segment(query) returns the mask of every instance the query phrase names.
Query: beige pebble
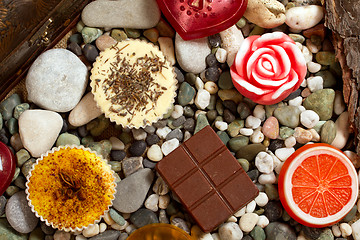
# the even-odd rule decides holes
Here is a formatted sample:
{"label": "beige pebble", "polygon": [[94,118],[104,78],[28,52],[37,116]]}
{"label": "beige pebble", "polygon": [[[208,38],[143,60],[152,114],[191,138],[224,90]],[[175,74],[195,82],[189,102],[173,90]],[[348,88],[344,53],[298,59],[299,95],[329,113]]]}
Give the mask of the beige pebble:
{"label": "beige pebble", "polygon": [[295,133],[293,135],[298,143],[303,144],[305,144],[311,141],[313,137],[310,131],[304,129],[300,127],[296,127],[295,129]]}
{"label": "beige pebble", "polygon": [[100,230],[99,232],[99,224],[94,224],[90,225],[82,231],[83,236],[87,238],[92,237],[99,234]]}
{"label": "beige pebble", "polygon": [[107,224],[105,223],[100,223],[99,226],[99,232],[101,233],[105,231],[106,231],[107,227]]}
{"label": "beige pebble", "polygon": [[163,195],[159,197],[159,204],[158,204],[160,209],[165,209],[167,208],[169,204],[171,199],[170,200],[170,196],[166,194],[167,195]]}
{"label": "beige pebble", "polygon": [[107,212],[105,213],[103,218],[105,222],[109,225],[111,225],[115,223],[115,222],[111,217],[109,213],[110,212]]}
{"label": "beige pebble", "polygon": [[348,118],[349,120],[349,114],[346,110],[346,112],[343,112],[338,118],[335,123],[337,131],[336,132],[336,136],[331,145],[340,149],[341,149],[345,146],[347,141],[349,137],[350,132],[349,127],[350,129]]}
{"label": "beige pebble", "polygon": [[311,132],[312,136],[312,137],[311,141],[318,142],[320,141],[320,136],[318,132],[314,129],[310,129],[309,131]]}
{"label": "beige pebble", "polygon": [[174,44],[172,38],[166,37],[159,37],[158,40],[160,46],[160,50],[161,50],[168,61],[173,65],[176,63],[174,49]]}
{"label": "beige pebble", "polygon": [[103,51],[108,48],[116,44],[118,42],[115,39],[110,36],[106,34],[104,34],[96,39],[95,43],[97,48],[101,51]]}
{"label": "beige pebble", "polygon": [[206,82],[204,86],[205,87],[205,91],[206,89],[210,94],[214,94],[217,93],[218,89],[218,88],[217,84],[211,81],[207,81],[209,82]]}
{"label": "beige pebble", "polygon": [[244,39],[242,32],[235,25],[221,32],[220,33],[222,43],[221,47],[227,51],[227,62],[230,67],[233,63],[236,55],[239,50],[242,43]]}
{"label": "beige pebble", "polygon": [[71,236],[72,235],[68,232],[64,232],[64,231],[57,230],[54,235],[54,240],[70,240]]}
{"label": "beige pebble", "polygon": [[248,0],[247,8],[244,14],[244,17],[251,22],[263,28],[273,28],[281,25],[286,21],[285,13],[285,9],[284,5],[280,2],[275,0]]}
{"label": "beige pebble", "polygon": [[129,222],[126,221],[124,225],[120,225],[116,223],[112,224],[111,227],[112,228],[119,231],[125,230],[129,225]]}

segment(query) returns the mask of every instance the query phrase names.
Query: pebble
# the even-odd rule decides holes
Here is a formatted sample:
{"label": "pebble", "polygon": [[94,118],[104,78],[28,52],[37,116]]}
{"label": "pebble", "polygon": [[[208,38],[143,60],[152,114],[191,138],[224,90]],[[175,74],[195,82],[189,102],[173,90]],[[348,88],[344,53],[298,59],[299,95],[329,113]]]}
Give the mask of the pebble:
{"label": "pebble", "polygon": [[169,127],[165,126],[166,127],[158,128],[156,131],[157,136],[162,139],[165,139],[167,135],[171,132],[171,129]]}
{"label": "pebble", "polygon": [[203,114],[199,114],[197,118],[195,127],[194,134],[195,134],[206,126],[210,124],[209,123],[206,117],[207,116]]}
{"label": "pebble", "polygon": [[140,208],[144,202],[145,198],[150,187],[152,183],[154,176],[153,172],[149,169],[141,169],[129,176],[125,178],[117,184],[115,198],[113,202],[113,207],[120,212],[125,213],[130,213],[134,212]]}
{"label": "pebble", "polygon": [[247,117],[245,121],[245,126],[249,128],[255,129],[259,127],[261,123],[261,120],[260,119],[250,115],[250,116]]}
{"label": "pebble", "polygon": [[143,140],[138,140],[134,142],[133,142],[129,148],[129,151],[131,155],[136,157],[141,156],[142,156],[146,149],[147,145],[145,141]]}
{"label": "pebble", "polygon": [[175,138],[173,138],[173,139],[166,141],[162,144],[161,149],[162,153],[166,156],[169,154],[174,150],[180,145],[179,140]]}
{"label": "pebble", "polygon": [[353,225],[351,225],[352,231],[352,235],[354,239],[355,240],[360,240],[360,219],[358,220],[351,224]]}
{"label": "pebble", "polygon": [[188,104],[192,101],[195,96],[196,92],[194,88],[188,83],[187,82],[183,82],[180,86],[178,97],[178,101],[181,106],[184,106]]}
{"label": "pebble", "polygon": [[313,137],[311,132],[300,127],[296,127],[295,129],[295,133],[293,135],[298,143],[303,144],[305,144],[311,141]]}
{"label": "pebble", "polygon": [[273,159],[268,153],[264,152],[259,152],[256,156],[255,161],[255,165],[260,172],[263,173],[270,173],[272,172],[274,168],[273,163]]}
{"label": "pebble", "polygon": [[159,208],[158,206],[159,200],[159,195],[155,194],[151,194],[146,200],[144,204],[145,207],[150,210],[154,212],[157,212]]}
{"label": "pebble", "polygon": [[318,52],[315,57],[317,62],[323,65],[333,65],[331,64],[335,63],[335,53],[327,51],[320,51],[322,52]]}
{"label": "pebble", "polygon": [[103,31],[101,29],[90,27],[85,26],[82,30],[81,33],[84,43],[87,44],[92,43],[94,41],[103,34]]}
{"label": "pebble", "polygon": [[342,92],[338,90],[335,91],[334,109],[334,113],[337,115],[339,115],[346,110],[346,106],[343,98]]}
{"label": "pebble", "polygon": [[220,226],[218,232],[221,240],[238,240],[243,238],[243,233],[240,228],[238,224],[231,222],[227,223],[225,223]]}
{"label": "pebble", "polygon": [[253,213],[246,213],[240,218],[239,223],[240,229],[245,232],[249,232],[253,230],[254,226],[255,227],[259,217],[257,214]]}
{"label": "pebble", "polygon": [[327,120],[323,126],[322,126],[320,134],[320,141],[323,143],[331,144],[332,143],[336,136],[337,131],[336,124],[331,120]]}
{"label": "pebble", "polygon": [[161,196],[165,195],[170,191],[168,186],[161,177],[158,177],[153,186],[153,188],[152,188],[155,193]]}
{"label": "pebble", "polygon": [[256,206],[256,202],[253,200],[249,202],[246,206],[246,213],[251,213],[255,211]]}
{"label": "pebble", "polygon": [[71,234],[69,232],[65,232],[63,231],[57,230],[54,235],[53,238],[54,236],[54,240],[70,240],[71,238]]}
{"label": "pebble", "polygon": [[276,117],[282,126],[283,125],[292,128],[294,128],[298,126],[300,122],[300,116],[301,112],[299,108],[294,106],[283,106],[276,108],[273,114],[274,114],[274,117]]}
{"label": "pebble", "polygon": [[99,224],[94,224],[90,225],[82,231],[83,236],[87,238],[89,238],[99,234],[100,233],[99,228]]}
{"label": "pebble", "polygon": [[226,61],[229,67],[233,64],[236,55],[239,50],[242,43],[244,39],[242,32],[234,25],[229,28],[221,32],[220,31],[221,43],[222,41],[221,47],[226,50],[227,54],[227,59]]}
{"label": "pebble", "polygon": [[251,136],[253,134],[254,130],[250,128],[241,128],[240,131],[237,132],[236,135],[239,133],[245,136]]}
{"label": "pebble", "polygon": [[297,239],[295,231],[289,225],[285,223],[277,222],[271,222],[265,229],[266,236],[268,240],[276,240],[280,239],[285,240],[295,240]]}
{"label": "pebble", "polygon": [[[285,139],[284,143],[286,148],[290,148],[296,145],[296,138],[293,136],[288,137],[287,139]],[[313,138],[314,138],[314,134],[312,133]]]}
{"label": "pebble", "polygon": [[183,107],[180,105],[175,105],[174,108],[173,112],[171,113],[171,117],[175,119],[177,119],[183,115],[184,111]]}
{"label": "pebble", "polygon": [[308,29],[315,26],[316,25],[322,20],[324,16],[324,12],[322,7],[317,5],[307,5],[309,6],[304,6],[294,7],[287,9],[285,15],[286,15],[286,19],[285,23],[291,28],[295,30],[303,30]]}
{"label": "pebble", "polygon": [[[306,46],[303,46],[303,47],[301,51],[305,59],[305,62],[308,63],[312,61],[313,59],[313,55],[310,51]],[[306,81],[302,81],[304,82],[300,85],[303,87],[306,87]]]}
{"label": "pebble", "polygon": [[310,61],[312,62],[308,62],[307,65],[308,71],[311,73],[316,73],[320,71],[321,69],[321,64],[317,63]]}
{"label": "pebble", "polygon": [[304,110],[300,115],[300,120],[301,124],[307,128],[313,128],[319,121],[320,120],[318,114],[312,110]]}
{"label": "pebble", "polygon": [[68,44],[66,49],[70,50],[72,52],[78,56],[82,55],[82,50],[79,44],[74,42],[70,42],[72,43]]}
{"label": "pebble", "polygon": [[303,106],[308,110],[312,110],[316,112],[319,116],[321,121],[325,121],[330,119],[332,116],[333,112],[333,108],[335,96],[335,91],[332,89],[322,89],[313,93],[307,97],[303,103]]}
{"label": "pebble", "polygon": [[285,6],[280,2],[272,0],[271,1],[259,0],[254,1],[249,1],[247,8],[244,14],[244,17],[251,22],[263,28],[274,28],[281,25],[285,22],[286,17],[285,16]]}
{"label": "pebble", "polygon": [[105,34],[98,37],[95,42],[97,48],[101,51],[103,51],[108,48],[116,44],[118,42],[115,39],[108,35]]}
{"label": "pebble", "polygon": [[233,85],[231,76],[229,71],[226,71],[222,72],[219,78],[217,85],[218,85],[220,89],[226,90],[230,90],[230,89],[234,88],[234,85]]}
{"label": "pebble", "polygon": [[267,195],[265,195],[267,194],[263,192],[259,192],[259,194],[254,200],[259,207],[263,207],[267,204],[269,200]]}
{"label": "pebble", "polygon": [[[95,236],[90,238],[90,240],[117,240],[119,237],[121,233],[120,231],[112,230],[107,230],[103,232],[98,235]],[[100,226],[101,228],[101,223]]]}
{"label": "pebble", "polygon": [[60,132],[63,125],[63,120],[61,116],[57,113],[51,111],[43,110],[27,110],[20,116],[19,121],[19,133],[24,147],[30,152],[33,157],[38,157],[47,151],[52,147],[56,140]]}
{"label": "pebble", "polygon": [[195,105],[200,109],[204,109],[209,105],[210,101],[210,94],[207,90],[203,89],[199,89],[195,99]]}
{"label": "pebble", "polygon": [[228,124],[226,122],[220,121],[216,121],[215,123],[215,127],[221,131],[226,131],[228,127]]}
{"label": "pebble", "polygon": [[260,215],[258,220],[257,225],[258,226],[262,228],[265,228],[270,223],[268,219],[265,215]]}
{"label": "pebble", "polygon": [[253,237],[254,240],[264,240],[266,239],[266,235],[264,230],[259,226],[255,226],[255,228],[250,232],[250,236]]}
{"label": "pebble", "polygon": [[264,185],[267,184],[272,184],[276,183],[277,179],[273,171],[267,174],[262,174],[259,176],[258,181],[259,183]]}
{"label": "pebble", "polygon": [[323,78],[320,76],[313,76],[315,77],[310,77],[306,79],[307,82],[307,86],[311,92],[316,92],[318,90],[323,89]]}
{"label": "pebble", "polygon": [[[172,65],[174,65],[176,62],[175,55],[174,44],[172,38],[168,37],[159,37],[158,40],[158,42],[160,46],[160,48],[166,58],[170,63]],[[178,73],[177,75],[179,75]],[[178,79],[178,76],[177,77]]]}
{"label": "pebble", "polygon": [[80,139],[75,135],[67,133],[64,133],[60,134],[56,142],[56,145],[57,147],[67,145],[80,145]]}
{"label": "pebble", "polygon": [[26,78],[26,87],[28,95],[28,100],[45,109],[61,112],[67,112],[73,109],[77,105],[86,89],[87,83],[87,77],[88,73],[87,68],[76,55],[69,51],[64,49],[52,49],[41,54],[34,62],[30,68]]}
{"label": "pebble", "polygon": [[0,104],[0,111],[2,118],[1,117],[1,122],[2,124],[2,120],[9,120],[13,115],[13,114],[15,107],[21,104],[21,100],[18,94],[12,94],[11,96],[7,98],[2,102]]}
{"label": "pebble", "polygon": [[196,89],[199,90],[204,88],[204,84],[203,80],[199,77],[196,77],[195,84]]}
{"label": "pebble", "polygon": [[90,44],[85,44],[85,46],[83,48],[83,52],[86,59],[91,63],[95,62],[97,57],[99,54],[99,52],[94,45]]}
{"label": "pebble", "polygon": [[288,157],[294,153],[295,151],[295,149],[293,148],[279,148],[275,150],[275,156],[281,160],[282,161],[286,161]]}
{"label": "pebble", "polygon": [[217,61],[221,63],[225,63],[227,58],[227,51],[223,48],[218,48],[215,54]]}
{"label": "pebble", "polygon": [[131,215],[130,219],[133,224],[138,228],[142,227],[146,225],[155,223],[159,223],[159,221],[155,213],[149,209],[141,208]]}
{"label": "pebble", "polygon": [[176,217],[172,219],[171,222],[172,225],[176,225],[175,226],[180,228],[189,234],[190,234],[190,230],[189,227],[185,221],[182,218]]}
{"label": "pebble", "polygon": [[278,138],[279,134],[279,123],[277,119],[275,117],[271,116],[265,121],[262,127],[262,131],[265,136],[271,139],[275,139]]}
{"label": "pebble", "polygon": [[166,209],[168,206],[171,200],[170,196],[168,195],[162,195],[164,196],[159,196],[159,204],[158,204],[160,209]]}
{"label": "pebble", "polygon": [[158,161],[162,160],[163,156],[163,154],[159,145],[155,144],[153,145],[148,149],[147,153],[147,157],[152,161],[158,162]]}
{"label": "pebble", "polygon": [[345,146],[350,134],[349,128],[350,128],[348,120],[349,116],[349,114],[347,111],[340,114],[335,123],[336,127],[336,136],[331,145],[338,148],[338,149],[342,149]]}
{"label": "pebble", "polygon": [[124,28],[147,29],[153,27],[157,25],[160,19],[160,11],[157,4],[155,0],[135,0],[128,4],[128,1],[100,1],[92,2],[85,6],[82,12],[82,20],[85,25],[93,27],[118,28]]}
{"label": "pebble", "polygon": [[250,144],[240,148],[236,153],[236,158],[244,158],[249,161],[253,161],[259,152],[267,150],[266,149],[266,148],[263,144],[259,144]]}
{"label": "pebble", "polygon": [[19,118],[22,113],[30,108],[30,105],[27,103],[23,103],[18,105],[14,108],[14,110],[13,115],[15,119],[19,119]]}
{"label": "pebble", "polygon": [[197,74],[204,71],[206,68],[206,62],[203,60],[212,52],[208,45],[208,41],[207,38],[203,38],[192,40],[185,41],[181,38],[179,34],[176,34],[175,41],[175,49],[176,57],[177,61],[182,69],[187,72]]}
{"label": "pebble", "polygon": [[92,120],[100,116],[102,113],[100,109],[95,101],[92,93],[90,92],[85,95],[70,113],[69,116],[68,120],[71,125],[75,127],[78,127],[84,125],[88,123]]}
{"label": "pebble", "polygon": [[123,142],[119,139],[115,137],[110,137],[110,139],[109,139],[111,143],[112,147],[112,150],[124,150],[125,148],[125,146]]}
{"label": "pebble", "polygon": [[[282,215],[284,210],[283,209],[281,203],[278,201],[269,201],[267,205],[265,206],[264,207],[264,215],[268,218],[270,222],[273,222],[281,218]],[[268,186],[270,185],[265,185]]]}
{"label": "pebble", "polygon": [[110,208],[109,213],[110,216],[113,221],[122,226],[125,225],[126,221],[125,220],[117,211],[112,208]]}
{"label": "pebble", "polygon": [[217,93],[218,89],[218,85],[215,83],[211,81],[209,81],[205,83],[204,87],[206,91],[208,91],[211,95]]}
{"label": "pebble", "polygon": [[346,237],[350,236],[352,234],[352,230],[351,226],[347,223],[340,223],[341,236],[345,238]]}
{"label": "pebble", "polygon": [[28,205],[28,201],[27,201],[25,191],[21,191],[14,194],[7,202],[5,210],[6,214],[6,218],[11,226],[18,232],[23,233],[29,233],[34,230],[37,225],[39,220],[31,210],[31,209]]}
{"label": "pebble", "polygon": [[[114,167],[114,164],[116,164],[120,167],[120,165],[122,169],[124,174],[126,177],[132,174],[140,169],[143,169],[143,158],[141,157],[131,157],[123,159],[122,162],[110,162],[108,163],[113,163],[112,167]],[[120,169],[117,171],[113,168],[114,171],[117,172],[121,170]]]}

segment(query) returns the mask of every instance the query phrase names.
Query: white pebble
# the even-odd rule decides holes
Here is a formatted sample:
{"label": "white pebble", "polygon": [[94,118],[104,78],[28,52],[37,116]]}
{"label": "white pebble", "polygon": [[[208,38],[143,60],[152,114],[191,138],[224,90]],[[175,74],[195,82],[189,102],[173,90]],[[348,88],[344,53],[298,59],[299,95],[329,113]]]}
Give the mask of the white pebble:
{"label": "white pebble", "polygon": [[157,134],[159,138],[164,139],[166,138],[167,134],[168,134],[172,131],[171,130],[170,128],[166,126],[167,127],[159,128],[156,130],[156,134]]}
{"label": "white pebble", "polygon": [[303,47],[303,45],[301,43],[297,42],[295,42],[295,44],[301,51]]}
{"label": "white pebble", "polygon": [[341,232],[340,228],[338,224],[334,224],[333,226],[332,224],[331,230],[332,228],[332,232],[335,237],[339,237],[341,236]]}
{"label": "white pebble", "polygon": [[147,133],[141,128],[137,129],[133,128],[135,129],[132,129],[132,133],[135,140],[145,140],[147,136]]}
{"label": "white pebble", "polygon": [[162,151],[159,145],[155,144],[153,145],[148,149],[147,153],[147,157],[151,160],[157,162],[161,160],[162,160],[163,156],[163,155]]}
{"label": "white pebble", "polygon": [[246,213],[240,218],[239,223],[240,229],[245,232],[249,232],[252,231],[258,221],[259,217],[257,214],[253,213]]}
{"label": "white pebble", "polygon": [[315,54],[320,51],[321,45],[318,46],[311,42],[311,39],[307,39],[306,41],[306,45],[311,52]]}
{"label": "white pebble", "polygon": [[311,62],[313,59],[313,55],[306,46],[303,46],[302,52],[305,59],[306,63]]}
{"label": "white pebble", "polygon": [[237,222],[237,218],[235,216],[231,216],[225,221],[228,222],[235,222],[236,223]]}
{"label": "white pebble", "polygon": [[266,114],[265,109],[263,105],[256,105],[253,111],[254,118],[255,117],[256,117],[260,119],[261,121],[265,120]]}
{"label": "white pebble", "polygon": [[267,184],[272,184],[276,183],[277,179],[273,171],[270,173],[266,174],[262,174],[259,176],[258,181],[259,183],[264,185]]}
{"label": "white pebble", "polygon": [[351,226],[347,223],[341,223],[340,226],[341,233],[342,237],[345,237],[343,238],[350,236],[352,234],[352,230]]}
{"label": "white pebble", "polygon": [[318,123],[320,119],[318,114],[315,111],[311,110],[306,110],[302,112],[301,112],[300,116],[300,120],[301,124],[307,128],[312,128]]}
{"label": "white pebble", "polygon": [[258,219],[258,221],[256,225],[262,228],[265,228],[269,223],[269,219],[264,215],[260,215]]}
{"label": "white pebble", "polygon": [[275,154],[277,158],[278,157],[281,161],[286,161],[288,157],[294,153],[295,151],[295,149],[293,148],[279,148],[275,150]]}
{"label": "white pebble", "polygon": [[253,200],[249,202],[246,206],[246,213],[251,213],[255,211],[256,207],[256,202]]}
{"label": "white pebble", "polygon": [[228,126],[228,124],[226,122],[222,121],[216,121],[215,123],[215,127],[221,131],[223,131],[227,130]]}
{"label": "white pebble", "polygon": [[292,106],[300,106],[302,103],[303,98],[300,96],[297,97],[293,99],[289,100],[289,105]]}
{"label": "white pebble", "polygon": [[279,163],[275,163],[274,161],[275,168],[274,169],[277,174],[280,174],[281,169],[284,163],[285,162],[282,162],[279,160],[278,159]]}
{"label": "white pebble", "polygon": [[312,62],[308,62],[307,65],[308,71],[311,73],[315,73],[319,72],[321,68],[321,64],[317,63],[310,61]]}
{"label": "white pebble", "polygon": [[266,193],[262,192],[259,192],[259,194],[254,200],[259,207],[263,207],[268,203],[269,199]]}
{"label": "white pebble", "polygon": [[180,144],[178,139],[175,138],[164,142],[161,147],[161,149],[164,155],[167,156],[169,154],[179,146]]}
{"label": "white pebble", "polygon": [[204,89],[204,83],[200,77],[196,77],[195,84],[195,86],[197,90]]}
{"label": "white pebble", "polygon": [[110,137],[110,139],[109,139],[112,145],[112,150],[124,150],[125,148],[125,146],[123,142],[119,139],[115,137]]}
{"label": "white pebble", "polygon": [[176,119],[182,116],[183,115],[183,111],[184,111],[182,106],[180,105],[176,105],[175,104],[174,109],[171,115],[172,118]]}
{"label": "white pebble", "polygon": [[262,173],[269,173],[273,171],[274,167],[273,163],[273,159],[268,153],[264,152],[259,152],[256,157],[255,160],[255,164],[258,170]]}
{"label": "white pebble", "polygon": [[240,130],[240,134],[244,135],[245,136],[251,136],[253,134],[254,130],[250,128],[241,128]]}
{"label": "white pebble", "polygon": [[69,232],[65,232],[63,231],[57,230],[54,235],[53,238],[54,236],[54,240],[70,240],[71,238],[71,234]]}
{"label": "white pebble", "polygon": [[246,206],[237,211],[234,215],[236,217],[240,217],[246,213]]}
{"label": "white pebble", "polygon": [[260,127],[256,129],[250,137],[250,141],[253,143],[261,143],[264,139],[265,138],[264,135],[261,131],[261,127]]}
{"label": "white pebble", "polygon": [[218,62],[223,63],[225,63],[227,58],[227,52],[226,50],[222,48],[218,48],[215,54],[215,56]]}
{"label": "white pebble", "polygon": [[317,92],[315,91],[319,90],[323,89],[323,78],[320,76],[313,76],[315,77],[311,77],[307,78],[307,86],[311,92]]}
{"label": "white pebble", "polygon": [[105,223],[100,223],[99,226],[99,232],[101,233],[105,231],[106,231],[107,227],[107,224]]}
{"label": "white pebble", "polygon": [[247,117],[245,122],[245,126],[248,128],[250,128],[255,129],[259,127],[261,123],[261,120],[260,119],[250,115],[250,116]]}
{"label": "white pebble", "polygon": [[144,204],[146,208],[152,211],[157,212],[158,210],[159,195],[155,194],[151,194],[146,200]]}
{"label": "white pebble", "polygon": [[304,30],[313,27],[321,21],[324,15],[324,12],[322,6],[314,5],[309,5],[305,6],[294,7],[287,9],[285,13],[286,19],[285,23],[291,28],[297,30]]}
{"label": "white pebble", "polygon": [[195,100],[195,105],[200,109],[204,109],[209,105],[210,101],[210,93],[204,89],[200,89],[197,94]]}
{"label": "white pebble", "polygon": [[305,111],[307,109],[303,106],[298,106],[298,108],[300,111],[301,112]]}
{"label": "white pebble", "polygon": [[82,231],[83,236],[87,238],[89,238],[99,234],[100,230],[99,232],[99,224],[94,224],[90,225]]}
{"label": "white pebble", "polygon": [[284,143],[286,148],[290,148],[296,145],[296,138],[292,136],[288,137],[287,139],[285,139]]}
{"label": "white pebble", "polygon": [[218,92],[218,87],[216,83],[211,81],[207,81],[209,82],[206,82],[204,87],[206,91],[207,90],[210,94],[214,94]]}
{"label": "white pebble", "polygon": [[161,209],[165,209],[167,208],[169,204],[171,199],[170,200],[170,196],[166,194],[166,195],[159,196],[159,208]]}
{"label": "white pebble", "polygon": [[343,95],[341,91],[337,90],[335,92],[334,108],[334,112],[336,115],[340,115],[341,113],[345,111],[346,107],[343,97]]}
{"label": "white pebble", "polygon": [[218,232],[220,236],[221,240],[238,240],[243,238],[243,233],[240,228],[238,224],[231,222],[227,223],[225,223],[220,226]]}

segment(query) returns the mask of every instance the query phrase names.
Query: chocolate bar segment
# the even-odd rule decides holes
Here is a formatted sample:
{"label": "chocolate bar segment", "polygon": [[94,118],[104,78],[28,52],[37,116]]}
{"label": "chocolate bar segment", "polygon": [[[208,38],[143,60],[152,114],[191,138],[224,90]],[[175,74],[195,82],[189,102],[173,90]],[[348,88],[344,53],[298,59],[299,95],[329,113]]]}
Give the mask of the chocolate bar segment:
{"label": "chocolate bar segment", "polygon": [[156,168],[158,172],[176,195],[193,218],[204,232],[209,232],[228,219],[233,214],[252,200],[257,196],[259,191],[234,157],[229,151],[210,126],[207,126],[187,141],[172,152],[157,164]]}

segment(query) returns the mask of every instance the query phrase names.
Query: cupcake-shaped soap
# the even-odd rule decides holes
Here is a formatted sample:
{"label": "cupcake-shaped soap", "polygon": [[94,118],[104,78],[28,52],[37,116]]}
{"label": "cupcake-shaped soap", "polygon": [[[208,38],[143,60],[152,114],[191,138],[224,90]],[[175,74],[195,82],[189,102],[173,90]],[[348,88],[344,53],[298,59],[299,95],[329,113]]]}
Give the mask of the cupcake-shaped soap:
{"label": "cupcake-shaped soap", "polygon": [[114,198],[116,184],[111,167],[94,152],[89,149],[78,146],[62,146],[51,150],[38,159],[27,178],[26,188],[27,198],[33,213],[48,225],[61,230],[68,231],[82,230],[91,224],[98,222],[111,205]]}
{"label": "cupcake-shaped soap", "polygon": [[176,76],[172,66],[166,59],[161,51],[154,45],[145,41],[135,40],[122,41],[100,53],[91,71],[91,85],[95,100],[100,108],[110,120],[120,125],[132,128],[144,127],[160,119],[171,107],[176,95]]}

